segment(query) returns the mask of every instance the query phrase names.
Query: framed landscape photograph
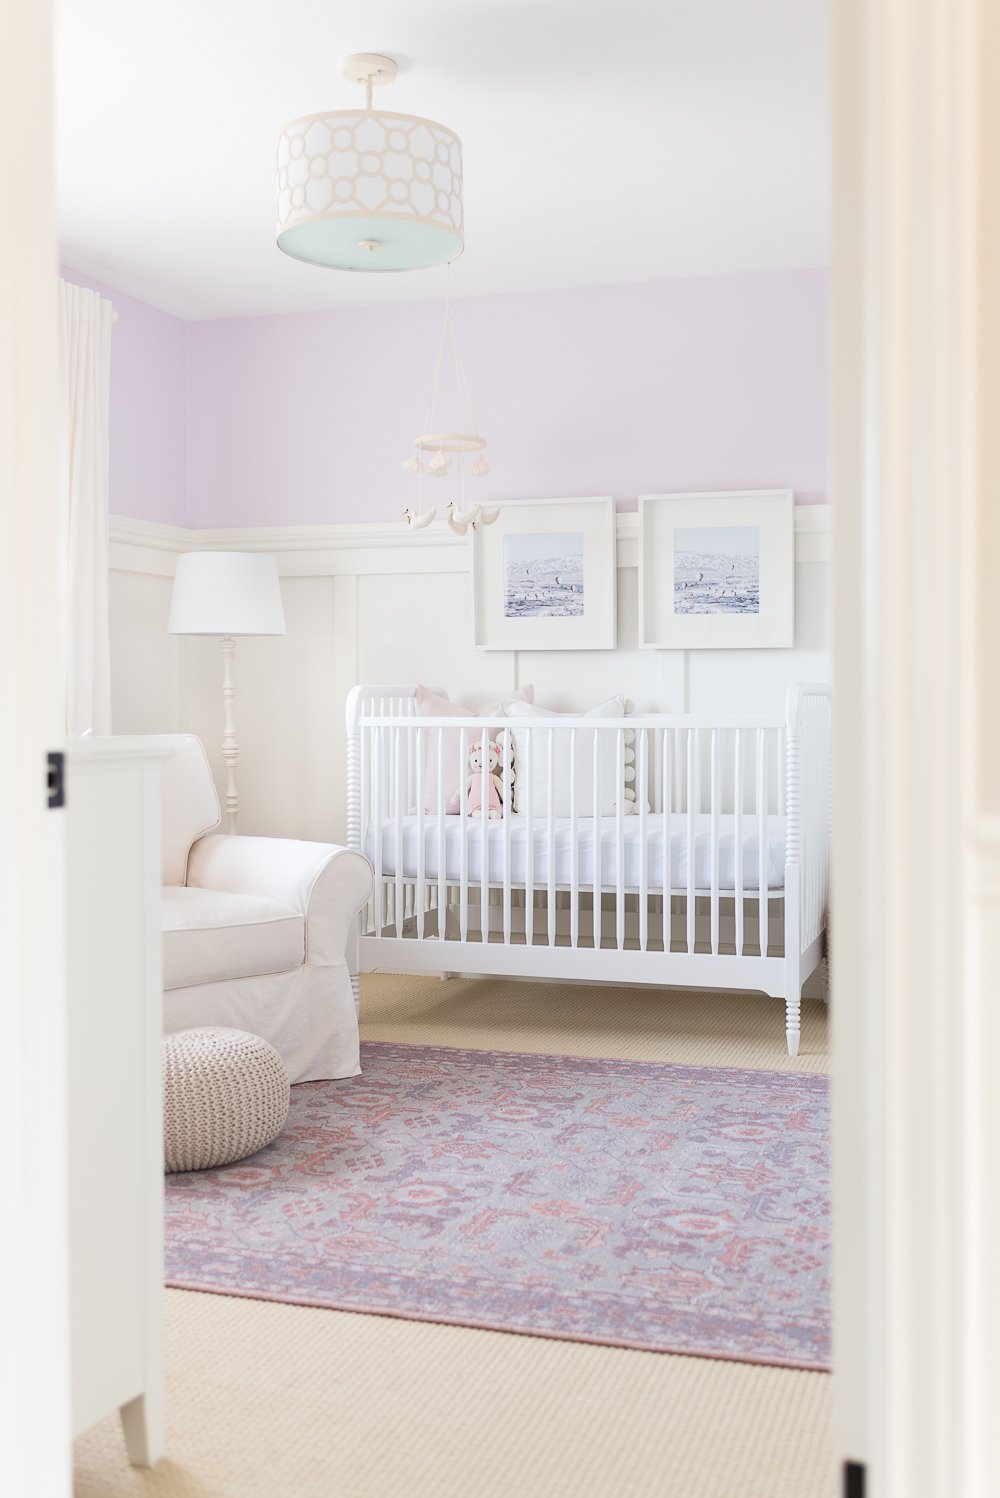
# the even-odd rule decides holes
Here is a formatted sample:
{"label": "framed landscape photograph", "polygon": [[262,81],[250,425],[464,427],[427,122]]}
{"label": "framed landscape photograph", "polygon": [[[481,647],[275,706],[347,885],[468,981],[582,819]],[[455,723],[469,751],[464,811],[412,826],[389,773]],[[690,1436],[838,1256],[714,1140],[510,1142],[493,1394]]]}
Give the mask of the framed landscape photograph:
{"label": "framed landscape photograph", "polygon": [[616,552],[614,503],[610,497],[521,501],[502,503],[496,523],[476,530],[473,537],[473,606],[475,643],[478,648],[503,650],[614,649],[616,641]]}
{"label": "framed landscape photograph", "polygon": [[668,649],[790,647],[794,642],[794,522],[792,490],[766,490],[641,496],[639,502],[639,579],[640,645],[645,648]]}

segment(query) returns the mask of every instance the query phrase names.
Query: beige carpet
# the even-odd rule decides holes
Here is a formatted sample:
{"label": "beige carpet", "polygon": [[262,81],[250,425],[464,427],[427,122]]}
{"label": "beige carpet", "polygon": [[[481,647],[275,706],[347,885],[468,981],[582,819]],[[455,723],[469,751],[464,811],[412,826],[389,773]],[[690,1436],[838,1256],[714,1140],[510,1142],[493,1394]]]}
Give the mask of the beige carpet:
{"label": "beige carpet", "polygon": [[[76,1498],[115,1498],[143,1494],[175,1498],[723,1498],[826,1498],[833,1493],[829,1452],[830,1378],[825,1375],[630,1351],[181,1292],[167,1293],[168,1457],[152,1474],[129,1469],[115,1416],[76,1443]],[[364,1029],[369,1039],[816,1071],[826,1070],[825,1012],[818,1002],[804,1008],[802,1054],[793,1062],[785,1056],[781,1004],[757,996],[378,976],[364,980]]]}
{"label": "beige carpet", "polygon": [[364,978],[363,1039],[408,1043],[558,1053],[627,1059],[816,1072],[827,1072],[826,1007],[818,1000],[804,1002],[799,1057],[789,1059],[784,1039],[784,1002],[759,995],[576,984],[545,984],[497,979],[443,979],[393,975],[371,975]]}

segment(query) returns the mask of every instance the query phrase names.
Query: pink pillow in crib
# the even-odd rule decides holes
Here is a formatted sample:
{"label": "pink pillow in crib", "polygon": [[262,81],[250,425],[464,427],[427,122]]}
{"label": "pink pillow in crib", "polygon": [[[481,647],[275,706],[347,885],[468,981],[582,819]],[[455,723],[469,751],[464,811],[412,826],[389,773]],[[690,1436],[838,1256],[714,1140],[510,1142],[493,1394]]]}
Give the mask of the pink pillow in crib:
{"label": "pink pillow in crib", "polygon": [[[506,716],[506,703],[515,702],[532,704],[534,692],[533,685],[528,685],[478,710],[470,709],[419,685],[414,690],[415,715],[419,718],[434,717],[475,717],[481,720],[492,738]],[[442,745],[446,812],[452,795],[464,781],[465,770],[460,764],[461,738],[459,730],[443,730]],[[436,813],[438,809],[438,736],[436,731],[425,731],[423,775],[424,808],[427,813]],[[466,751],[471,745],[471,733],[466,733]]]}

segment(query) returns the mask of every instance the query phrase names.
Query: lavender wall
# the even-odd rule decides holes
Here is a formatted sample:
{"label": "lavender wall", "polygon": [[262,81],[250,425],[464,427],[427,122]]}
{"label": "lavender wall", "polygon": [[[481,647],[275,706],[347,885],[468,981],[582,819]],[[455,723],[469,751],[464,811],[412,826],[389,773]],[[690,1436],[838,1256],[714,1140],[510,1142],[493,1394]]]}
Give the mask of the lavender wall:
{"label": "lavender wall", "polygon": [[69,268],[60,273],[70,282],[95,290],[112,301],[117,315],[112,338],[109,501],[112,514],[179,525],[188,525],[186,353],[189,324]]}
{"label": "lavender wall", "polygon": [[[480,427],[489,440],[490,476],[473,487],[477,497],[514,498],[610,493],[630,507],[639,493],[684,489],[792,486],[801,502],[824,499],[827,485],[826,273],[821,269],[465,300],[455,305],[455,316]],[[399,467],[423,423],[442,311],[436,303],[189,324],[189,507],[193,523],[203,526],[293,524],[395,519],[404,505],[416,502],[416,482]],[[424,496],[455,497],[449,479],[424,482]]]}
{"label": "lavender wall", "polygon": [[[644,491],[791,486],[801,503],[827,498],[827,274],[821,269],[474,299],[456,303],[455,315],[479,423],[489,440],[490,477],[469,485],[469,494],[492,499],[612,493],[626,508]],[[202,527],[392,520],[417,497],[415,480],[400,471],[412,437],[422,429],[442,311],[438,302],[187,324],[72,271],[67,277],[110,296],[119,314],[113,340],[111,432],[111,509],[120,515]],[[424,482],[424,503],[458,496],[450,479]]]}

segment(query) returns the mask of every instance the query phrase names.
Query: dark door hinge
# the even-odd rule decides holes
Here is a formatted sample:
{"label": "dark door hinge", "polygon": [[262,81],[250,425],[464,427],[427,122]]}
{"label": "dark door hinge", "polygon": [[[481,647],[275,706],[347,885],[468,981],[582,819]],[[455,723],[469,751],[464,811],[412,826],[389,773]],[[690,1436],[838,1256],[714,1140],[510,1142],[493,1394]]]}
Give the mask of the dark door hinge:
{"label": "dark door hinge", "polygon": [[62,751],[50,751],[47,756],[47,809],[61,808],[65,806],[65,757]]}
{"label": "dark door hinge", "polygon": [[849,1461],[844,1463],[844,1475],[843,1498],[865,1498],[865,1466],[860,1463]]}

